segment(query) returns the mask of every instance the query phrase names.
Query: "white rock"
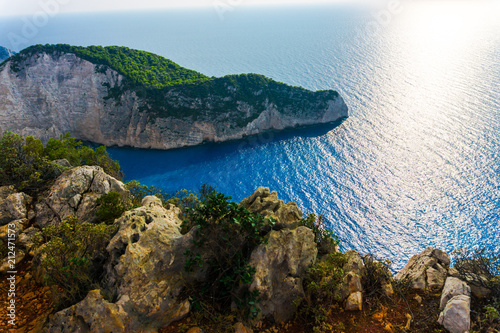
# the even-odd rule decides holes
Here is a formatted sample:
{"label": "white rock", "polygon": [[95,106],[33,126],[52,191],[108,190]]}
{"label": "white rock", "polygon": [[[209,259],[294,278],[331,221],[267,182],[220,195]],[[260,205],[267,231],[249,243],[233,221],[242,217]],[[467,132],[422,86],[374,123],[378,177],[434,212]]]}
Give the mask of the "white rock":
{"label": "white rock", "polygon": [[450,299],[441,313],[439,317],[438,322],[442,325],[451,333],[465,333],[470,331],[470,297],[463,295],[458,295]]}
{"label": "white rock", "polygon": [[445,307],[448,301],[455,296],[460,295],[470,296],[471,291],[469,286],[463,281],[457,278],[453,277],[448,277],[447,279],[441,295],[440,306],[441,311]]}

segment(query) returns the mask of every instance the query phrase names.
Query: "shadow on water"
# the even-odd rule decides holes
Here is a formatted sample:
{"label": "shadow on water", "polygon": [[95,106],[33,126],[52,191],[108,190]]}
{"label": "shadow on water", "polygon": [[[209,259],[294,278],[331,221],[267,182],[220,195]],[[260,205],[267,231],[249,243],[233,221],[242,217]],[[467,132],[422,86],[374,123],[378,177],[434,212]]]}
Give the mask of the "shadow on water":
{"label": "shadow on water", "polygon": [[211,142],[196,146],[169,150],[147,149],[143,149],[127,147],[109,147],[107,150],[112,158],[119,161],[124,171],[126,180],[136,179],[146,175],[151,176],[199,164],[221,159],[231,155],[244,153],[246,151],[266,145],[274,145],[297,137],[306,138],[319,137],[325,135],[340,126],[346,119],[339,120],[339,121],[323,124],[299,127],[277,131],[277,130],[267,131],[257,135],[248,136],[242,139],[218,143]]}

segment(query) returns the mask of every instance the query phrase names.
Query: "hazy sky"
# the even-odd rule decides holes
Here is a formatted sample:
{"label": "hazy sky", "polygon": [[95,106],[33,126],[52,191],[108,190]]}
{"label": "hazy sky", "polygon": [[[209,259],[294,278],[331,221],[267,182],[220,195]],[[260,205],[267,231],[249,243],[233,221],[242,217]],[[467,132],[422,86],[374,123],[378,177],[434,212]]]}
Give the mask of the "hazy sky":
{"label": "hazy sky", "polygon": [[213,6],[227,6],[231,7],[255,5],[297,4],[298,3],[325,3],[344,2],[367,1],[369,0],[0,0],[0,16],[23,15],[32,15],[38,12],[44,8],[56,9],[57,13],[64,12],[98,11],[119,10],[147,9],[181,7],[204,6],[208,7]]}

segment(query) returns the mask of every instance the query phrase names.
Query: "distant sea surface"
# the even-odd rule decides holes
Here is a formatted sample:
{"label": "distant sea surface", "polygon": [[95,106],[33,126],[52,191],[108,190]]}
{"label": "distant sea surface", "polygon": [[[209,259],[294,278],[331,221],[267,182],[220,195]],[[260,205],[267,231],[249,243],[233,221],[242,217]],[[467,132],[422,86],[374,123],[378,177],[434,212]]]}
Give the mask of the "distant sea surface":
{"label": "distant sea surface", "polygon": [[[109,148],[110,155],[120,161],[127,178],[174,191],[183,188],[196,191],[202,183],[212,184],[238,202],[260,186],[270,187],[285,201],[295,201],[303,211],[323,214],[333,230],[341,239],[343,249],[353,249],[391,259],[397,271],[410,256],[430,245],[448,251],[463,247],[500,249],[500,28],[498,1],[479,1],[404,1],[400,13],[389,13],[383,0],[376,7],[336,6],[246,8],[235,7],[221,16],[213,9],[174,10],[150,12],[56,15],[26,38],[26,43],[65,43],[77,45],[122,45],[160,54],[186,67],[211,76],[251,72],[263,74],[276,80],[314,90],[333,89],[340,92],[350,109],[350,117],[339,126],[329,125],[270,133],[240,141],[167,151]],[[0,18],[0,45],[19,50],[20,46],[12,44],[12,33],[22,37],[25,22],[19,18]]]}

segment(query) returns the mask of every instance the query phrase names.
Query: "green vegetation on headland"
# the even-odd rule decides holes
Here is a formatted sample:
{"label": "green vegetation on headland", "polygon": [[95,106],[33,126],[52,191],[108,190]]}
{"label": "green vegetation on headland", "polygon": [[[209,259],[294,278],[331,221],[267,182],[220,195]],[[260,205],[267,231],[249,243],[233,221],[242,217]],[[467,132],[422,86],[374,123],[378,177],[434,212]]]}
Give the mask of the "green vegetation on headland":
{"label": "green vegetation on headland", "polygon": [[[0,140],[0,187],[11,186],[34,197],[23,207],[37,215],[50,191],[62,193],[58,200],[70,193],[57,207],[86,205],[93,217],[73,216],[39,225],[33,221],[40,217],[28,217],[6,223],[24,225],[16,249],[34,253],[26,256],[32,259],[30,275],[41,277],[44,284],[52,287],[56,311],[69,307],[87,297],[89,291],[99,289],[111,311],[103,311],[105,320],[120,318],[114,309],[117,302],[117,282],[109,284],[109,268],[130,264],[119,271],[136,270],[141,276],[158,278],[151,271],[159,272],[159,280],[148,280],[140,298],[141,306],[155,308],[150,302],[170,298],[177,305],[189,299],[189,321],[171,324],[184,333],[192,326],[201,326],[208,332],[234,332],[234,322],[244,322],[246,326],[261,325],[255,332],[444,332],[443,327],[437,324],[441,292],[452,276],[461,283],[467,282],[472,288],[471,332],[494,332],[500,330],[500,256],[493,252],[464,250],[454,253],[454,267],[450,267],[450,258],[445,252],[430,248],[409,261],[417,264],[405,267],[412,277],[400,278],[392,276],[389,261],[351,251],[344,253],[338,250],[340,241],[328,228],[327,221],[321,216],[296,214],[299,208],[294,204],[284,204],[275,194],[259,190],[239,204],[205,184],[196,193],[184,190],[169,194],[158,188],[143,186],[135,180],[124,185],[101,175],[94,180],[110,190],[112,182],[121,184],[122,192],[112,191],[98,195],[89,188],[77,189],[85,175],[71,172],[81,165],[100,166],[108,173],[121,178],[120,166],[108,156],[104,148],[90,149],[68,135],[51,140],[45,145],[33,137],[23,137],[7,131]],[[262,318],[262,303],[277,302],[289,292],[296,297],[285,306],[294,309],[294,314],[285,324],[263,329],[269,322]],[[157,255],[161,260],[150,266],[134,262],[114,262],[110,259],[140,253],[146,253],[145,257]],[[11,250],[3,237],[0,241],[0,259],[4,259]],[[52,191],[51,185],[63,176],[68,187]],[[161,283],[171,294],[159,296],[153,288]],[[352,296],[362,295],[361,304],[354,302],[355,310],[347,308]],[[251,287],[257,278],[266,282],[261,285],[266,295]],[[0,202],[0,221],[7,217],[1,197]],[[289,272],[290,266],[302,261],[303,269]],[[143,197],[156,195],[155,202],[141,203]],[[122,248],[110,247],[116,234]],[[11,203],[22,196],[13,193],[9,195]],[[183,284],[170,289],[168,281]],[[127,321],[137,309],[125,314]],[[163,252],[158,253],[157,247],[166,245]],[[165,271],[165,267],[173,267],[179,271]],[[174,265],[175,257],[180,258],[180,265]],[[267,320],[272,320],[274,314],[268,312]],[[16,208],[22,208],[21,202],[15,202]],[[182,277],[178,280],[169,279],[175,275]],[[22,248],[31,242],[32,248]],[[25,241],[28,234],[33,239]]]}
{"label": "green vegetation on headland", "polygon": [[14,67],[22,60],[33,55],[44,53],[51,54],[59,54],[70,53],[74,54],[80,58],[101,66],[96,68],[96,70],[105,72],[107,67],[111,68],[121,74],[129,80],[128,84],[135,87],[140,86],[147,88],[162,88],[175,85],[184,84],[189,84],[209,79],[208,77],[195,71],[184,68],[173,62],[165,58],[149,52],[136,50],[125,47],[113,46],[101,47],[103,46],[93,46],[85,47],[62,44],[53,45],[48,44],[44,45],[37,45],[31,46],[23,50],[11,59]]}

